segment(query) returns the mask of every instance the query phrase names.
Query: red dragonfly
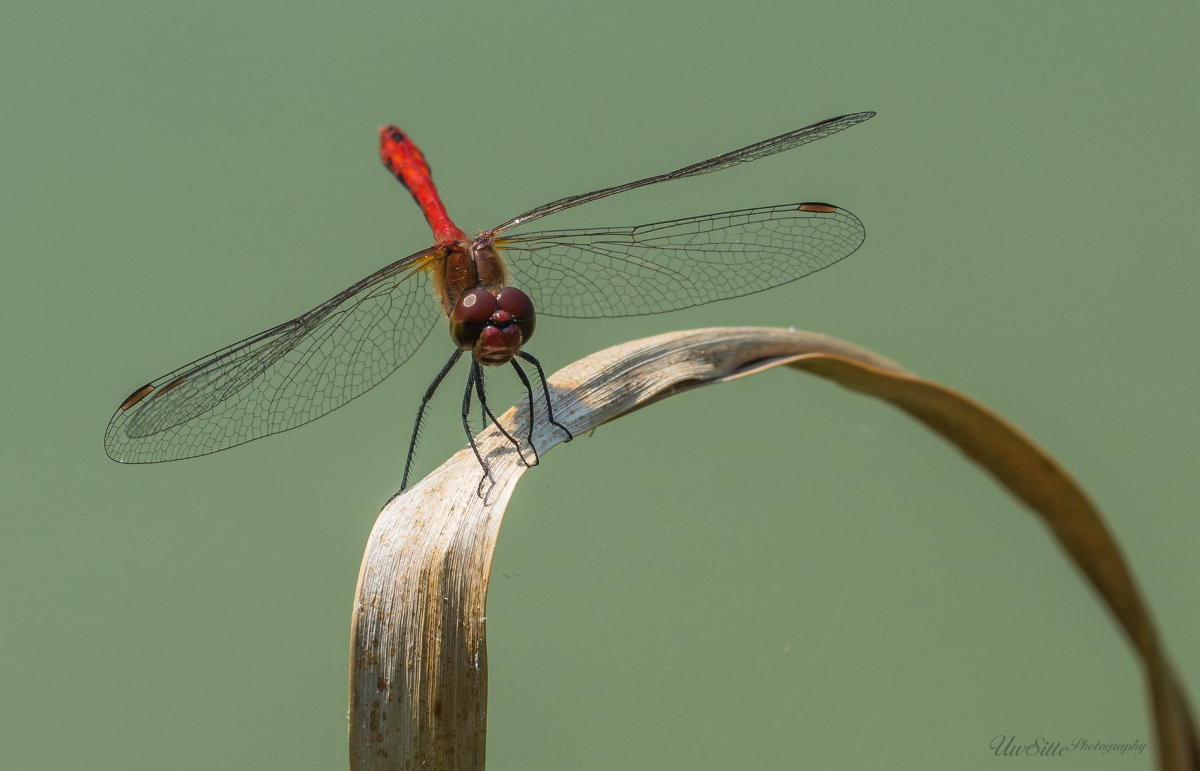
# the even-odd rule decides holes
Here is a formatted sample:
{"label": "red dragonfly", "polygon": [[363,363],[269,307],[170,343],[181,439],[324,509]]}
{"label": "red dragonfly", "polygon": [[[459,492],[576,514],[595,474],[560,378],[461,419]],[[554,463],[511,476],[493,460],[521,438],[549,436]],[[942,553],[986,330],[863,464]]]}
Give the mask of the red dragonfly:
{"label": "red dragonfly", "polygon": [[[876,113],[864,112],[836,117],[659,175],[547,203],[470,238],[453,223],[439,197],[423,154],[408,136],[393,125],[380,130],[382,162],[410,192],[433,230],[436,243],[373,273],[302,315],[181,367],[135,390],[118,408],[105,431],[105,449],[113,460],[129,463],[161,462],[208,454],[305,424],[343,405],[380,383],[414,353],[440,318],[447,318],[456,350],[426,391],[417,414],[401,487],[407,484],[424,411],[434,392],[465,351],[471,352],[462,423],[487,480],[489,468],[475,444],[468,416],[473,390],[480,402],[484,422],[495,419],[485,400],[482,365],[513,365],[533,404],[533,386],[516,359],[530,363],[538,374],[549,420],[572,437],[553,417],[545,375],[537,359],[522,349],[535,331],[535,307],[544,315],[583,318],[630,316],[665,312],[754,293],[798,279],[847,257],[865,241],[863,225],[852,213],[827,203],[809,202],[760,207],[634,226],[544,231],[508,236],[507,231],[566,209],[643,186],[717,171],[807,144],[868,120]],[[521,445],[501,428],[519,452]]]}

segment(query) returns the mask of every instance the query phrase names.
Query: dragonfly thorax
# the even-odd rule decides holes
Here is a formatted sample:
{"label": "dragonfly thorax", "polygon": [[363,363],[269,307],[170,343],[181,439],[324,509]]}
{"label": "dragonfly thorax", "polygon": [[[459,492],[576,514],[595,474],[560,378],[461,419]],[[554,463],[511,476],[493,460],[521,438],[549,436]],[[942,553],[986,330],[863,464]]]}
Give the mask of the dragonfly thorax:
{"label": "dragonfly thorax", "polygon": [[457,303],[468,292],[481,287],[495,293],[508,284],[508,273],[505,265],[490,243],[477,238],[474,242],[453,241],[437,245],[433,250],[430,271],[435,296],[441,304],[444,312],[447,316],[451,315]]}

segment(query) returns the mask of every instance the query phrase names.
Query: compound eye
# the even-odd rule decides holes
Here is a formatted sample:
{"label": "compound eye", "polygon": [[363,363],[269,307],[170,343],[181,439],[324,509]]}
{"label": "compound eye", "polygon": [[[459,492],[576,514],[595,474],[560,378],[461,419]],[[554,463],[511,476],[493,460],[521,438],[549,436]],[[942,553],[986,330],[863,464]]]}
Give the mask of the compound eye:
{"label": "compound eye", "polygon": [[505,287],[497,294],[496,298],[499,308],[510,313],[522,334],[523,341],[527,343],[532,336],[536,321],[533,303],[526,293],[514,287]]}
{"label": "compound eye", "polygon": [[479,338],[492,315],[497,309],[497,299],[484,289],[477,289],[464,294],[456,304],[450,318],[450,334],[457,347],[464,349],[471,349]]}

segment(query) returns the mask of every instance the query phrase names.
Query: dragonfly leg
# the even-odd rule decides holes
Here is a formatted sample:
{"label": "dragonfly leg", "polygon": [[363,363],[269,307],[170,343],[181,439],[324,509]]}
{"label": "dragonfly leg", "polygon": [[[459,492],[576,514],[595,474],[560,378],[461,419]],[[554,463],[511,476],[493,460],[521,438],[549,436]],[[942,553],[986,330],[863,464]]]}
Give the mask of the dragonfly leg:
{"label": "dragonfly leg", "polygon": [[566,441],[571,441],[574,437],[571,431],[563,425],[555,420],[546,378],[544,371],[539,361],[533,356],[522,350],[517,352],[517,356],[529,362],[535,367],[541,382],[543,393],[545,398],[549,422],[563,431],[567,437]]}
{"label": "dragonfly leg", "polygon": [[406,490],[413,460],[415,455],[416,447],[425,409],[441,383],[459,359],[463,352],[460,348],[456,350],[432,382],[423,397],[417,413],[404,470],[400,491]]}
{"label": "dragonfly leg", "polygon": [[535,459],[532,465],[536,465],[540,462],[534,442],[534,396],[532,386],[530,381],[523,369],[518,365],[515,359],[510,360],[510,361],[527,392],[529,402],[528,419],[529,428],[528,435],[529,444],[531,449],[535,455]]}
{"label": "dragonfly leg", "polygon": [[480,498],[484,498],[484,484],[490,480],[494,486],[495,481],[491,474],[489,465],[483,457],[475,441],[473,433],[469,423],[471,396],[477,381],[481,376],[481,365],[472,358],[471,369],[464,394],[462,410],[462,423],[470,445],[483,471],[483,476],[480,481],[477,492]]}
{"label": "dragonfly leg", "polygon": [[535,458],[532,464],[525,460],[524,455],[519,443],[503,426],[492,412],[487,402],[484,384],[484,371],[482,366],[477,365],[479,370],[475,381],[476,391],[485,417],[489,417],[503,436],[507,438],[517,451],[523,463],[527,466],[537,465],[538,461],[535,450]]}

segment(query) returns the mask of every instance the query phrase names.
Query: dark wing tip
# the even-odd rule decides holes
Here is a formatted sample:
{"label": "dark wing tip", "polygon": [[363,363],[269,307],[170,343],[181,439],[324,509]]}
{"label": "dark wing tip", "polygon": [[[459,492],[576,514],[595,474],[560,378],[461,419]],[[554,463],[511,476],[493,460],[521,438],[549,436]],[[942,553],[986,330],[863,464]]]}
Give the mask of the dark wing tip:
{"label": "dark wing tip", "polygon": [[118,409],[123,412],[128,410],[141,401],[155,389],[154,383],[148,383],[137,389],[124,400]]}
{"label": "dark wing tip", "polygon": [[820,122],[813,125],[818,126],[841,122],[853,119],[855,124],[863,122],[872,118],[878,114],[874,111],[862,111],[864,112],[850,113],[837,116]]}

